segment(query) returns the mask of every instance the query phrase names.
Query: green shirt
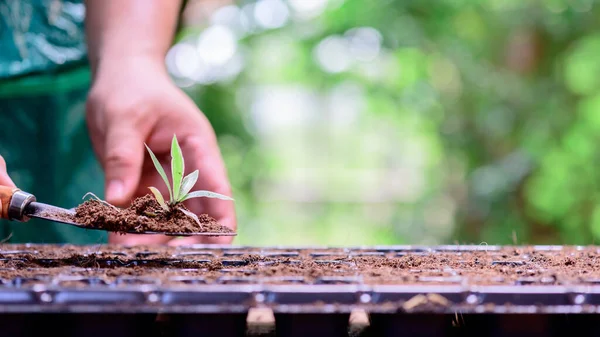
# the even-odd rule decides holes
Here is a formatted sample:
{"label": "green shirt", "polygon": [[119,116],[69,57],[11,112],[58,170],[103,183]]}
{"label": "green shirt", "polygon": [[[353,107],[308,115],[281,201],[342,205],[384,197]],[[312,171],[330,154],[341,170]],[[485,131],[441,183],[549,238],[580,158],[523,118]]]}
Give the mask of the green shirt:
{"label": "green shirt", "polygon": [[[6,161],[9,174],[18,187],[36,196],[38,201],[68,208],[81,203],[86,191],[103,197],[103,173],[94,155],[85,122],[85,102],[90,82],[84,30],[85,7],[82,0],[0,0],[0,126],[0,153]],[[33,219],[26,223],[0,220],[0,240],[15,243],[54,243],[97,244],[107,242],[107,232],[84,230],[68,225]]]}
{"label": "green shirt", "polygon": [[57,71],[65,66],[85,61],[87,55],[84,30],[85,8],[83,0],[0,0],[0,7],[0,69],[0,80],[40,72]]}

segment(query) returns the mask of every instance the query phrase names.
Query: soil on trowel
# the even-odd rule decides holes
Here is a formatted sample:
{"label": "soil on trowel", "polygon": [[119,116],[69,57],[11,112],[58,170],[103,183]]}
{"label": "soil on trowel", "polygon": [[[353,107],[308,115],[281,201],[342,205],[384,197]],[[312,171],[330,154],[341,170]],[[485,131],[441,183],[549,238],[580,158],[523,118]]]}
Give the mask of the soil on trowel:
{"label": "soil on trowel", "polygon": [[155,199],[150,194],[140,198],[135,199],[128,208],[122,209],[109,205],[95,199],[90,199],[77,207],[72,220],[87,227],[123,233],[159,232],[170,233],[217,233],[222,234],[234,232],[230,229],[220,224],[213,218],[206,214],[197,215],[199,222],[179,209],[182,208],[188,211],[182,204],[168,211],[163,210]]}

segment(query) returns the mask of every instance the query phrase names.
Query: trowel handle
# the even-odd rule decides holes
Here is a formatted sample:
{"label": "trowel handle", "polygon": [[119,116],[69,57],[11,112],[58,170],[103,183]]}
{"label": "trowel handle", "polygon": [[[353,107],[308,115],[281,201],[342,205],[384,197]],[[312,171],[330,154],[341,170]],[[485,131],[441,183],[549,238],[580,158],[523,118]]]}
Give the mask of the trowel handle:
{"label": "trowel handle", "polygon": [[20,221],[24,222],[30,219],[24,216],[24,211],[27,205],[37,199],[31,194],[14,187],[4,186],[0,186],[0,218],[3,219]]}

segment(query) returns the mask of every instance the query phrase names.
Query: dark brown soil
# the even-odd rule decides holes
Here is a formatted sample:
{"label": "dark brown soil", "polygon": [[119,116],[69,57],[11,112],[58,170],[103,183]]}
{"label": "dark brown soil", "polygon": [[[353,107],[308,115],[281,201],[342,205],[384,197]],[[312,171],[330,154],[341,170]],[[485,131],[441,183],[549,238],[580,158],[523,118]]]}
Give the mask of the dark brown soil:
{"label": "dark brown soil", "polygon": [[59,248],[40,246],[6,246],[0,246],[0,280],[6,284],[17,277],[28,282],[51,282],[72,286],[85,286],[91,283],[100,285],[163,284],[176,285],[250,283],[273,284],[334,284],[457,285],[594,285],[600,283],[600,254],[597,248],[592,247],[584,249],[569,247],[559,250],[538,251],[532,248],[507,248],[493,251],[437,252],[411,252],[331,249],[321,250],[262,249],[258,248],[217,250],[167,247],[123,247],[99,245],[86,247],[64,246]]}
{"label": "dark brown soil", "polygon": [[78,206],[73,221],[85,226],[123,233],[159,232],[172,233],[232,233],[233,231],[227,227],[221,225],[214,219],[205,213],[198,216],[199,223],[179,209],[186,207],[181,205],[167,212],[163,210],[155,199],[150,194],[133,201],[130,207],[123,209],[112,207],[97,200],[91,199]]}

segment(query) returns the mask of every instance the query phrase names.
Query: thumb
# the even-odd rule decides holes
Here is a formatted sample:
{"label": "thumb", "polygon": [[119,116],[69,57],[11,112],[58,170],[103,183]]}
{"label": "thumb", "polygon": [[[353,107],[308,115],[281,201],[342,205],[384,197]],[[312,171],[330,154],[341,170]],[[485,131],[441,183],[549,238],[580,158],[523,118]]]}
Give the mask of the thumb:
{"label": "thumb", "polygon": [[8,175],[5,161],[1,155],[0,158],[0,186],[5,186],[14,187],[15,185],[14,183]]}
{"label": "thumb", "polygon": [[128,205],[133,197],[139,183],[144,155],[143,143],[142,138],[135,130],[135,129],[124,123],[120,123],[112,126],[107,130],[104,149],[103,166],[105,170],[106,188],[106,201],[117,206],[121,206]]}

